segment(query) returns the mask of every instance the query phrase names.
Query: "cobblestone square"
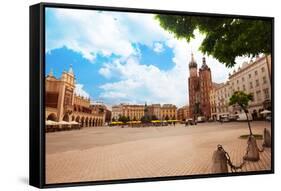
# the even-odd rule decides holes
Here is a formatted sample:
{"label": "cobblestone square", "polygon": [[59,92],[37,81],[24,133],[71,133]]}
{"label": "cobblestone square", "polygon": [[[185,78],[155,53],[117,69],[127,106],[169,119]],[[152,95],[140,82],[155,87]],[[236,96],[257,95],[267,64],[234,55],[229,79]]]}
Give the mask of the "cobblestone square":
{"label": "cobblestone square", "polygon": [[[240,135],[249,133],[246,122],[230,122],[221,124],[216,122],[211,123],[201,123],[196,126],[192,126],[186,127],[182,125],[159,127],[132,128],[108,127],[101,127],[85,128],[78,130],[50,133],[46,133],[46,183],[80,182],[87,181],[108,180],[149,177],[172,176],[190,175],[199,174],[207,174],[211,173],[212,155],[218,144],[222,144],[226,151],[228,151],[235,165],[242,162],[242,158],[246,151],[247,144],[247,140],[239,138]],[[271,170],[271,149],[267,148],[261,153],[259,162],[247,162],[242,169],[243,172],[248,171]],[[265,127],[271,130],[271,123],[263,121],[261,122],[251,122],[254,134],[262,134]],[[262,148],[262,140],[257,140],[258,146]]]}

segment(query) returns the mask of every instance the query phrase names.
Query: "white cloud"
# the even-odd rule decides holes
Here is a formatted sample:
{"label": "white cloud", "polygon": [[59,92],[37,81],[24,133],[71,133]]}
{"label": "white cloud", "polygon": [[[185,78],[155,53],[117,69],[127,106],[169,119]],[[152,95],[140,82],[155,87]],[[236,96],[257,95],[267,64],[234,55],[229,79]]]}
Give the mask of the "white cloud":
{"label": "white cloud", "polygon": [[160,53],[164,51],[164,48],[162,43],[157,42],[155,43],[154,44],[153,51],[157,52],[155,53]]}
{"label": "white cloud", "polygon": [[138,54],[137,49],[132,45],[135,43],[141,43],[152,48],[154,42],[165,40],[166,36],[168,33],[158,26],[157,21],[153,18],[154,16],[149,14],[133,13],[128,14],[117,12],[102,12],[86,10],[64,9],[57,9],[49,8],[48,11],[53,13],[51,18],[55,20],[55,26],[50,25],[46,30],[46,51],[48,52],[54,49],[65,46],[74,51],[81,53],[83,57],[93,62],[97,54],[108,56],[114,53],[115,54],[126,58],[126,57]]}
{"label": "white cloud", "polygon": [[[154,19],[154,15],[138,13],[102,12],[98,12],[85,10],[63,9],[53,9],[53,13],[56,24],[56,28],[47,28],[47,39],[46,50],[48,51],[65,46],[72,50],[81,53],[83,57],[93,62],[98,54],[105,56],[109,56],[113,54],[121,56],[109,63],[104,63],[102,68],[100,68],[99,73],[106,78],[109,79],[116,77],[121,80],[115,82],[103,84],[100,88],[103,90],[100,97],[106,101],[118,103],[122,102],[137,103],[172,103],[181,106],[188,103],[188,85],[187,81],[189,74],[188,63],[191,59],[191,52],[193,52],[199,68],[202,63],[202,55],[198,49],[204,37],[197,31],[196,38],[189,43],[183,40],[174,39],[173,35],[161,28],[157,20]],[[164,46],[172,49],[174,55],[172,59],[174,66],[171,70],[163,71],[153,65],[144,65],[145,63],[140,63],[141,52],[138,48],[137,44],[142,44],[147,46],[158,53],[164,51]],[[221,63],[211,57],[206,56],[207,64],[211,67],[213,82],[224,82],[227,78],[230,69],[226,69]],[[89,94],[84,90],[82,84],[77,84],[75,91],[79,94],[89,98]]]}
{"label": "white cloud", "polygon": [[186,70],[180,70],[176,67],[170,71],[165,72],[156,67],[152,65],[144,65],[140,64],[137,58],[132,58],[130,57],[125,63],[121,63],[116,61],[111,66],[107,65],[109,71],[114,71],[115,75],[121,76],[122,78],[119,82],[107,83],[99,87],[104,90],[101,96],[104,100],[110,101],[114,98],[115,103],[121,102],[138,103],[142,103],[146,102],[151,103],[172,103],[178,105],[183,105],[187,103],[187,87]]}
{"label": "white cloud", "polygon": [[75,86],[75,90],[74,91],[76,95],[82,96],[86,98],[89,98],[90,97],[89,93],[86,92],[83,88],[84,85],[82,84],[76,84]]}

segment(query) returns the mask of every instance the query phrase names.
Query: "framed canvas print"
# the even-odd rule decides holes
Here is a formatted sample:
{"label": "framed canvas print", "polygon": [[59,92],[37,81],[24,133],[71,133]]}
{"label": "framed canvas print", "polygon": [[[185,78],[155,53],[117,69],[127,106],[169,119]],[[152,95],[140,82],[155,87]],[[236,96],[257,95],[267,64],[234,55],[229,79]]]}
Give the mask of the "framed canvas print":
{"label": "framed canvas print", "polygon": [[45,3],[30,6],[30,185],[42,188],[67,186],[183,179],[192,178],[263,174],[274,173],[274,18],[266,17],[140,9]]}

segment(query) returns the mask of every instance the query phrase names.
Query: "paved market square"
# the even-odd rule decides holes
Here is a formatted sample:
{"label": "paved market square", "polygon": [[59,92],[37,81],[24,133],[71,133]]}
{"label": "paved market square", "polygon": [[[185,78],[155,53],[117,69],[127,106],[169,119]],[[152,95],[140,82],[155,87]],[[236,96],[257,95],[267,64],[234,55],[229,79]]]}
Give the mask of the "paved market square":
{"label": "paved market square", "polygon": [[[212,155],[218,144],[222,144],[225,150],[229,152],[231,158],[235,164],[240,164],[246,151],[247,144],[247,140],[238,137],[249,133],[246,122],[234,122],[222,123],[213,122],[209,123],[201,123],[196,126],[185,127],[182,123],[174,126],[135,128],[107,127],[101,127],[85,128],[77,130],[49,133],[46,134],[46,184],[56,183],[107,180],[150,177],[171,176],[202,174],[207,174],[211,173]],[[264,152],[260,153],[260,160],[257,162],[247,162],[241,171],[248,171],[271,170],[271,148],[266,148]],[[271,123],[263,121],[251,123],[254,134],[262,134],[265,127],[270,130]],[[258,146],[262,149],[262,140],[258,140]]]}

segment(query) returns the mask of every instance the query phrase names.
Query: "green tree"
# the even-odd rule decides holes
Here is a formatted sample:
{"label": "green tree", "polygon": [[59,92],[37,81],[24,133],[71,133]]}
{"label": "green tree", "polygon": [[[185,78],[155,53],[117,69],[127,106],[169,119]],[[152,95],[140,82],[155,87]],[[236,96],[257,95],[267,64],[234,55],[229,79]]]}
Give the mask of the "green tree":
{"label": "green tree", "polygon": [[128,122],[130,120],[129,117],[123,116],[119,116],[118,122],[119,121],[120,121],[124,123]]}
{"label": "green tree", "polygon": [[252,132],[250,123],[248,115],[248,110],[247,110],[249,102],[249,101],[253,101],[253,96],[252,94],[248,94],[244,92],[240,91],[237,91],[230,97],[229,101],[229,105],[236,105],[236,104],[240,106],[241,108],[245,113],[247,118],[248,126],[250,133],[250,135],[253,135]]}
{"label": "green tree", "polygon": [[145,115],[141,117],[141,122],[143,123],[147,123],[151,122],[151,118],[147,115]]}
{"label": "green tree", "polygon": [[239,56],[246,56],[253,57],[261,53],[269,54],[271,53],[272,35],[272,19],[261,19],[255,20],[251,19],[247,19],[220,17],[190,16],[168,15],[156,15],[156,19],[160,20],[160,25],[166,30],[172,33],[178,38],[185,38],[188,42],[195,37],[194,32],[197,28],[205,37],[199,49],[203,54],[211,55],[219,61],[229,67],[235,66],[235,58]]}
{"label": "green tree", "polygon": [[156,115],[152,115],[151,119],[154,120],[158,120],[157,116]]}

